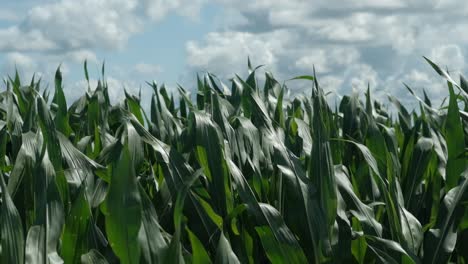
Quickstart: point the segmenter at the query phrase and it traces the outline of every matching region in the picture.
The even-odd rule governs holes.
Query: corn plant
[[[89,89],[77,100],[69,105],[64,94],[60,68],[55,75],[55,86],[51,93],[33,78],[30,83],[22,83],[18,74],[5,80],[5,89],[0,95],[0,211],[0,263],[435,263],[468,263],[468,178],[467,155],[468,117],[468,82],[461,76],[459,84],[445,71],[428,60],[430,64],[447,82],[447,98],[440,107],[434,106],[426,94],[421,98],[407,86],[420,108],[410,111],[395,97],[389,96],[390,107],[372,99],[369,87],[362,96],[356,93],[345,96],[334,106],[330,106],[316,76],[299,76],[281,84],[267,71],[262,89],[249,60],[249,76],[245,79],[238,76],[230,80],[230,89],[213,74],[207,73],[197,78],[196,93],[193,97],[182,87],[178,87],[178,95],[173,96],[163,84],[147,83],[153,92],[149,112],[143,109],[140,96],[125,93],[125,99],[116,105],[111,104],[103,69],[96,88],[91,90],[86,62],[84,68]],[[287,88],[296,82],[309,82],[310,92],[289,97]]]

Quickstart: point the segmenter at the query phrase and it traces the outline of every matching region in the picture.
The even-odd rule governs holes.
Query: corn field
[[[468,83],[462,76],[457,83],[447,72],[427,59],[428,63],[447,81],[447,97],[440,106],[434,106],[426,94],[421,98],[407,85],[408,93],[420,107],[410,111],[396,98],[389,95],[388,106],[373,99],[369,87],[364,93],[345,96],[334,106],[330,106],[316,76],[300,76],[280,84],[268,71],[261,86],[249,61],[249,76],[245,79],[238,76],[230,80],[230,89],[213,74],[207,73],[198,78],[196,95],[192,96],[179,85],[177,95],[171,95],[164,86],[148,83],[153,92],[149,112],[143,109],[140,96],[125,93],[125,99],[116,105],[111,104],[103,68],[97,87],[90,87],[81,98],[68,105],[63,89],[61,71],[57,70],[53,89],[43,89],[40,81],[22,82],[18,75],[6,79],[0,98],[0,164],[1,170],[0,263],[468,263],[468,177],[467,154],[468,126]],[[296,82],[307,82],[312,95],[298,94],[290,98],[287,91]],[[90,84],[86,61],[83,70]]]

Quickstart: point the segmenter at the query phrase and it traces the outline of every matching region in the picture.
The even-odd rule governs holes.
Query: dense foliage
[[[165,88],[149,82],[154,92],[148,113],[142,110],[139,97],[125,93],[125,101],[111,106],[103,70],[101,80],[95,89],[90,89],[78,100],[68,106],[63,92],[61,72],[57,69],[52,99],[34,79],[25,86],[17,75],[5,82],[6,90],[0,94],[0,151],[1,183],[0,226],[1,238],[0,263],[320,263],[468,263],[468,183],[467,154],[468,116],[468,84],[461,76],[459,85],[442,69],[428,61],[437,72],[447,80],[447,100],[437,109],[425,94],[421,99],[407,86],[409,91],[419,103],[418,111],[409,111],[395,97],[389,97],[393,111],[372,100],[369,88],[360,99],[358,94],[344,96],[335,108],[329,106],[315,76],[301,76],[288,81],[288,85],[300,81],[310,83],[311,95],[288,98],[286,84],[281,84],[268,73],[262,90],[249,63],[249,75],[246,81],[237,76],[231,80],[231,90],[210,73],[198,79],[196,101],[180,86],[177,101]]]

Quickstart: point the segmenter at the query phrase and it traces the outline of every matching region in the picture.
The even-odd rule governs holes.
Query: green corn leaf
[[[140,230],[138,236],[138,240],[141,247],[141,251],[142,257],[146,263],[157,263],[161,262],[163,253],[166,248],[167,248],[167,244],[163,237],[161,232],[159,223],[157,213],[151,201],[146,193],[140,185],[139,187],[139,191],[141,199],[142,209],[142,222]]]
[[[191,244],[192,250],[192,263],[195,264],[212,263],[210,258],[207,252],[202,244],[195,234],[188,229],[186,229],[187,233],[188,233]]]
[[[450,93],[449,110],[448,108],[447,119],[445,125],[445,136],[447,143],[448,156],[446,170],[446,192],[455,186],[456,186],[461,173],[463,172],[466,167],[466,159],[460,159],[459,157],[464,151],[465,145],[464,138],[463,125],[460,119],[460,115],[458,109],[458,105],[457,101],[456,96],[451,86],[449,89]]]
[[[466,204],[468,200],[468,169],[466,169],[460,176],[460,181],[458,185],[450,190],[444,197],[440,206],[439,212],[435,226],[426,233],[424,244],[424,250],[426,253],[424,256],[424,263],[447,263],[457,243],[457,228],[466,210]]]
[[[5,184],[3,173],[0,173],[0,185],[2,193],[1,192],[2,201],[0,215],[1,225],[0,229],[1,239],[1,251],[0,258],[2,263],[17,263],[21,264],[24,263],[24,248],[23,225],[19,213],[12,200]]]
[[[112,166],[112,175],[107,196],[104,203],[105,207],[106,232],[108,236],[111,247],[122,263],[139,263],[141,249],[138,243],[138,234],[141,224],[141,199],[138,190],[134,168],[131,155],[127,144],[125,144],[119,158]]]
[[[90,207],[85,195],[84,188],[81,188],[81,190],[73,204],[70,213],[67,217],[64,228],[64,231],[62,235],[62,242],[61,255],[66,263],[80,263],[83,254],[86,254],[93,246],[90,242],[89,236],[92,222],[90,222],[92,216]]]
[[[219,237],[218,247],[216,252],[215,263],[228,264],[238,264],[240,263],[237,257],[233,251],[229,242],[226,238],[222,232],[221,231],[220,239]]]
[[[87,253],[82,255],[81,258],[81,263],[86,264],[107,264],[108,262],[103,255],[98,252],[97,250],[93,249],[92,249]]]

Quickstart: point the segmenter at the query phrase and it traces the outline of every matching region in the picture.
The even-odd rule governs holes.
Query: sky
[[[260,79],[266,70],[272,72],[280,82],[299,75],[311,74],[315,66],[319,82],[324,89],[339,97],[354,91],[362,94],[369,84],[376,99],[386,100],[387,94],[394,95],[406,104],[414,106],[415,101],[404,87],[404,82],[419,92],[424,88],[435,102],[439,102],[448,94],[444,82],[424,60],[425,55],[457,77],[464,73],[467,67],[465,57],[468,51],[468,1],[460,0],[307,0],[81,0],[2,0],[0,7],[0,76],[13,75],[16,67],[27,83],[34,73],[52,88],[54,71],[60,64],[64,79],[64,90],[68,100],[72,101],[83,95],[87,86],[84,80],[83,61],[87,59],[92,85],[99,78],[101,66],[104,60],[111,101],[117,102],[124,97],[124,89],[135,94],[141,89],[143,101],[150,99],[151,90],[146,81],[166,84],[169,90],[174,91],[177,83],[189,90],[195,89],[196,75],[208,71],[214,73],[226,83],[236,74],[247,76],[247,56],[256,65],[264,65],[259,71]],[[308,92],[310,83],[294,81],[287,84],[293,93]]]

